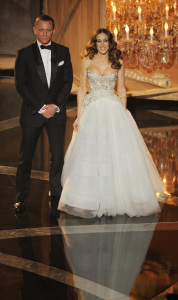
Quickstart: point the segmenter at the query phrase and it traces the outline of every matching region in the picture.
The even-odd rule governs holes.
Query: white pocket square
[[[58,66],[62,66],[64,63],[64,61],[62,61],[58,63]]]

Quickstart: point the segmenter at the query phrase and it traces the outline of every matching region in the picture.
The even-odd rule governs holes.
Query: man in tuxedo
[[[44,126],[47,133],[49,141],[51,157],[49,174],[50,182],[51,201],[59,199],[62,190],[61,183],[61,175],[64,157],[64,143],[65,135],[66,113],[65,105],[72,86],[73,76],[69,50],[68,48],[51,41],[55,28],[54,20],[49,15],[41,15],[36,20],[33,29],[37,39],[33,44],[19,50],[16,61],[15,68],[15,78],[16,88],[23,100],[21,109],[20,122],[22,130],[22,137],[19,162],[17,169],[16,180],[16,189],[17,197],[14,206],[15,212],[19,213],[24,211],[27,197],[29,193],[30,176],[33,158],[38,139]]]

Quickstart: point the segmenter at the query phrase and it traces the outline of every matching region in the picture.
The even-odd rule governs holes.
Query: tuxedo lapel
[[[52,44],[51,55],[51,79],[50,86],[52,86],[52,82],[53,83],[57,73],[58,67],[57,51],[57,47],[56,46],[52,41],[51,46]]]
[[[38,74],[46,87],[48,88],[48,85],[46,76],[44,67],[40,52],[36,41],[33,45],[32,43],[33,54],[35,59],[35,63],[37,71]]]

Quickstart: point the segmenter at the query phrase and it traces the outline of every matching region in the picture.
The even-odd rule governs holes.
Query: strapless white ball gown
[[[117,72],[102,76],[95,73],[88,73],[91,90],[85,97],[83,103],[81,120],[78,132],[74,132],[72,139],[65,156],[65,160],[62,177],[62,183],[63,189],[59,203],[58,209],[66,212],[70,214],[87,218],[105,215],[113,216],[126,214],[130,216],[144,216],[153,214],[160,211],[160,206],[159,201],[164,201],[164,194],[165,188],[137,126],[130,112],[124,108],[119,98],[114,92],[114,88],[117,77]],[[157,196],[158,192],[160,196],[158,200]]]

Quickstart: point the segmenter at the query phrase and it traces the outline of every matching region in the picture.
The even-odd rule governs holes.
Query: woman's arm
[[[121,64],[122,65],[121,69],[118,70],[118,78],[117,87],[117,91],[124,107],[126,110],[127,102],[126,90],[125,85],[125,69],[123,60],[122,59]]]
[[[87,72],[90,61],[89,59],[83,59],[81,67],[80,84],[78,91],[77,98],[77,118],[74,123],[73,126],[75,131],[78,131],[79,123],[80,123],[81,111],[82,106],[83,102],[83,98],[85,97],[86,93],[86,88],[87,76]]]

